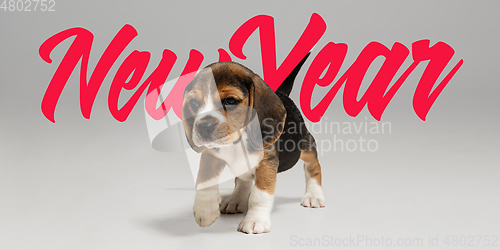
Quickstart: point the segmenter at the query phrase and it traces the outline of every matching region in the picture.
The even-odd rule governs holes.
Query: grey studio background
[[[305,247],[308,242],[316,248],[370,249],[390,239],[394,246],[402,238],[403,249],[462,249],[460,237],[467,237],[468,249],[495,249],[492,241],[500,236],[500,186],[498,96],[499,18],[497,1],[339,1],[277,2],[265,1],[188,3],[179,1],[56,1],[55,12],[0,12],[0,249],[181,249],[215,248],[222,249],[281,249]],[[149,141],[141,100],[126,122],[120,123],[111,116],[107,104],[109,86],[120,64],[133,50],[150,51],[152,57],[145,75],[149,75],[159,62],[163,49],[173,50],[179,57],[168,79],[179,76],[187,60],[190,49],[197,49],[205,55],[203,66],[218,59],[217,48],[227,49],[230,37],[244,22],[258,14],[272,15],[275,20],[278,65],[282,62],[306,26],[312,13],[319,13],[327,23],[328,29],[297,78],[291,97],[298,105],[301,82],[314,56],[328,42],[346,43],[349,47],[347,57],[339,73],[345,72],[368,42],[377,41],[389,47],[398,41],[410,49],[413,42],[429,38],[432,44],[442,40],[454,48],[455,54],[444,73],[448,73],[461,58],[465,62],[432,107],[425,122],[419,120],[412,107],[413,94],[426,64],[420,64],[405,82],[386,109],[381,122],[390,122],[392,130],[383,134],[359,134],[315,133],[316,139],[324,141],[365,139],[378,141],[378,149],[374,152],[331,150],[320,155],[326,204],[325,209],[306,209],[299,205],[305,188],[302,163],[278,176],[275,205],[272,215],[272,232],[265,235],[245,235],[235,231],[243,215],[223,215],[210,228],[199,228],[193,219],[194,181],[184,154],[154,151]],[[74,71],[57,104],[54,125],[42,115],[40,105],[45,91],[71,40],[63,42],[52,53],[53,64],[47,64],[38,55],[39,46],[52,35],[72,27],[82,27],[95,34],[89,65],[89,76],[109,42],[125,23],[133,25],[139,33],[118,59],[103,83],[95,101],[90,120],[83,118],[79,105],[79,71]],[[355,119],[347,115],[342,106],[342,87],[321,122],[359,123],[375,121],[365,108]],[[249,59],[240,61],[257,73],[262,74],[259,38],[253,34],[243,50]],[[366,89],[384,60],[379,57],[369,70],[361,88]],[[330,87],[315,90],[313,101],[318,102]],[[223,196],[231,193],[232,181],[220,185]],[[350,241],[337,245],[335,239],[351,239],[367,239],[354,245]],[[410,54],[398,75],[412,63]],[[131,93],[123,93],[120,100],[127,100]]]

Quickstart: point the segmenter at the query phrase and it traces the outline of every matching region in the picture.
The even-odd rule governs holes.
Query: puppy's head
[[[219,148],[239,142],[245,133],[248,139],[254,148],[260,149],[274,143],[281,134],[286,116],[286,111],[280,99],[260,77],[247,68],[237,63],[231,62],[220,62],[209,65],[199,72],[187,86],[184,93],[182,112],[185,132],[191,146],[196,152],[201,152],[208,148]],[[252,126],[247,126],[256,116],[258,117],[260,132],[252,134]]]

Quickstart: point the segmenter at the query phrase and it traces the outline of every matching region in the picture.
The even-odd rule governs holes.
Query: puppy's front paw
[[[311,190],[308,190],[304,195],[302,199],[301,205],[305,207],[317,208],[321,208],[325,206],[324,203],[324,197],[321,189],[315,189]]]
[[[223,202],[220,207],[220,212],[224,214],[230,214],[241,213],[246,212],[247,208],[247,204],[248,196],[234,195],[232,195],[227,198]]]
[[[266,233],[270,232],[271,228],[271,221],[269,216],[257,215],[249,215],[247,214],[241,222],[238,227],[238,231],[241,232],[249,234],[257,234]]]
[[[219,199],[205,200],[196,199],[193,208],[193,214],[198,225],[202,227],[207,227],[213,224],[218,218],[220,214],[219,209],[219,205],[220,197]]]

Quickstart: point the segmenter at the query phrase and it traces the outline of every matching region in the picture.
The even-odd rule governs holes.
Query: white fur
[[[247,208],[247,204],[250,192],[252,187],[253,181],[245,181],[241,179],[236,179],[236,185],[234,190],[232,194],[227,198],[223,201],[220,207],[220,213],[242,213],[246,212]]]
[[[219,176],[215,176],[217,177],[212,178],[207,181],[204,182],[197,185],[196,184],[196,189],[199,190],[214,186],[219,184]]]
[[[248,176],[250,171],[254,171],[254,168],[259,164],[263,157],[263,152],[259,151],[249,154],[247,150],[242,144],[245,139],[243,138],[240,143],[232,144],[225,146],[220,147],[217,154],[214,156],[225,161],[234,175],[238,177],[242,176],[241,177],[246,180],[252,179],[252,177]]]
[[[272,195],[255,187],[254,187],[250,194],[248,205],[249,209],[246,215],[239,225],[237,230],[244,233],[253,234],[257,234],[270,232],[271,228],[271,224],[270,215],[273,205],[274,195]]]
[[[197,116],[196,121],[203,118],[208,115],[210,115],[218,119],[220,123],[226,122],[225,121],[225,115],[221,112],[223,107],[222,108],[222,103],[219,101],[218,103],[214,103],[213,100],[220,100],[219,96],[218,91],[212,91],[212,87],[216,89],[216,87],[214,86],[210,86],[207,88],[207,92],[204,98],[204,105],[199,111]]]
[[[221,199],[219,193],[218,189],[218,185],[207,188],[196,191],[195,200],[193,208],[193,214],[198,225],[202,227],[207,227],[213,224],[218,218],[220,214],[219,209],[219,204]]]
[[[213,102],[211,97],[207,97],[205,100],[205,104],[203,108],[199,111],[197,116],[195,122],[205,117],[206,116],[210,116],[214,117],[219,120],[220,123],[225,123],[226,119],[224,115],[221,111],[222,107],[216,107]]]
[[[226,121],[225,115],[222,112],[222,105],[220,102],[216,104],[212,100],[219,100],[218,91],[213,92],[209,86],[208,91],[204,97],[204,101],[203,105],[200,110],[197,114],[194,124],[192,134],[193,143],[200,148],[202,146],[207,143],[201,138],[199,137],[198,133],[195,132],[195,128],[198,123],[198,121],[202,119],[207,116],[211,116],[215,118],[219,121],[219,124],[225,123]],[[212,147],[214,146],[208,145],[204,145],[208,147]]]
[[[324,197],[322,191],[322,187],[318,184],[316,180],[312,178],[307,170],[307,169],[310,164],[311,163],[305,163],[304,166],[305,173],[306,179],[306,190],[304,195],[302,199],[301,205],[305,207],[309,207],[313,208],[324,207]]]

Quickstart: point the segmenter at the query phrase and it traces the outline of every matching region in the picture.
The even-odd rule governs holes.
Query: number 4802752
[[[2,4],[0,5],[0,9],[6,11],[24,11],[28,12],[31,11],[55,11],[55,0],[3,0]]]

